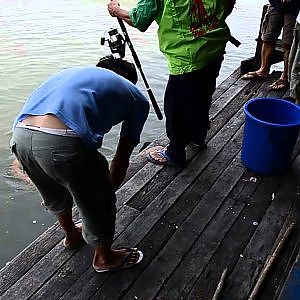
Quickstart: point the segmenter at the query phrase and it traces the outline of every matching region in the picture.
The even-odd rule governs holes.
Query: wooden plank
[[[130,289],[126,296],[129,300],[135,296],[139,298],[152,299],[156,297],[161,297],[157,293],[178,265],[183,260],[189,250],[193,245],[195,241],[214,215],[223,201],[228,195],[233,187],[239,179],[242,174],[244,169],[236,159],[224,172],[218,179],[212,187],[209,192],[204,195],[198,205],[177,230],[165,246],[147,267],[147,271],[142,273]],[[169,290],[168,298],[171,299],[178,299],[169,295],[169,294],[174,292]],[[186,281],[185,274],[184,274],[180,281],[184,282]],[[224,189],[224,185],[228,187],[228,189]],[[163,269],[161,266],[163,263]]]
[[[223,294],[231,299],[246,299],[252,287],[267,256],[271,251],[277,236],[293,204],[297,199],[296,187],[300,179],[291,172],[283,177],[284,181],[282,186],[271,203],[248,245],[243,253],[243,258],[240,258],[230,277],[230,284]],[[299,174],[300,168],[295,164],[294,172]]]
[[[233,204],[231,206],[227,203],[231,200],[229,196],[226,202],[228,208],[232,213],[234,215],[238,215],[236,220],[216,251],[203,272],[197,272],[199,277],[194,285],[187,286],[181,293],[180,296],[184,299],[210,299],[214,292],[219,275],[219,274],[223,268],[228,268],[234,266],[236,257],[242,252],[242,250],[246,245],[254,230],[253,228],[252,221],[257,219],[257,215],[260,211],[256,207],[251,199],[252,194],[257,190],[260,180],[258,177],[256,182],[249,179],[254,177],[254,173],[246,171],[236,186],[233,191],[237,195],[234,197],[230,196],[233,200]],[[242,206],[242,210],[237,212],[238,202]],[[241,188],[241,193],[236,193],[238,192]]]
[[[32,267],[56,245],[63,237],[63,233],[59,228],[57,224],[56,224],[47,230],[34,241],[27,247],[17,256],[4,268],[0,271],[0,295],[1,295],[14,284]]]
[[[254,95],[270,95],[267,90],[268,81],[260,84],[248,81],[240,81],[230,77],[230,86],[231,92],[225,92],[225,83],[223,91],[219,90],[214,96],[216,104],[212,114],[213,121],[209,136],[209,149],[200,154],[189,150],[190,163],[185,170],[176,170],[153,165],[146,162],[144,155],[138,156],[137,164],[133,164],[136,170],[141,169],[140,174],[131,174],[131,181],[124,184],[118,192],[118,209],[124,209],[124,204],[131,205],[143,211],[140,217],[136,217],[138,213],[135,209],[133,215],[124,215],[123,219],[118,220],[120,230],[116,232],[116,236],[120,235],[115,244],[139,244],[151,247],[151,237],[158,240],[160,232],[164,232],[164,238],[159,245],[160,248],[150,248],[146,253],[153,257],[172,235],[177,232],[180,224],[172,221],[177,219],[175,211],[169,214],[173,207],[182,211],[181,218],[197,204],[197,197],[190,201],[185,196],[198,191],[195,183],[203,182],[208,188],[219,175],[217,164],[224,164],[223,169],[228,161],[231,149],[235,149],[231,142],[227,143],[239,128],[243,121],[242,110],[238,108],[248,99]],[[145,269],[148,258],[145,257],[143,264],[131,270],[118,274],[101,275],[94,272],[90,267],[91,249],[85,247],[79,251],[68,257],[63,257],[57,271],[50,268],[49,273],[42,278],[33,278],[28,287],[34,289],[38,287],[40,283],[45,285],[33,296],[37,298],[45,297],[54,289],[55,295],[60,296],[64,299],[76,298],[81,299],[94,295],[95,298],[103,296],[102,286],[113,289],[115,280],[120,279],[117,283],[117,288],[123,295],[141,272]],[[47,257],[33,256],[31,261],[26,262],[20,272],[15,268],[12,273],[8,272],[8,277],[0,278],[0,288],[6,286],[4,290],[15,283],[34,263],[44,261],[47,269]],[[191,288],[189,285],[183,288],[178,289],[177,295],[186,295]],[[206,168],[210,170],[211,176],[202,180],[196,178],[205,174]],[[53,248],[53,257],[56,257],[61,250],[58,245],[57,251]],[[149,216],[149,224],[144,224],[146,219],[142,219]],[[184,211],[184,203],[191,206]],[[57,243],[62,239],[62,233],[58,230],[60,234]],[[164,137],[158,141],[167,142],[166,138]],[[213,249],[206,256],[214,255]],[[73,290],[75,286],[80,280],[79,287]],[[196,281],[201,277],[197,276],[191,282]],[[161,289],[161,295],[165,293],[166,289]],[[228,123],[226,122],[235,114],[232,120]],[[182,187],[183,191],[178,191],[178,186]],[[87,289],[92,287],[87,293],[82,289]],[[200,193],[206,189],[201,186]],[[218,245],[224,244],[220,239]],[[160,222],[167,222],[160,226]],[[154,227],[157,231],[156,236],[154,231]],[[167,227],[164,231],[161,227]],[[160,183],[155,186],[156,181]],[[83,254],[85,259],[81,260]],[[206,267],[203,263],[202,269]],[[65,293],[66,288],[70,289]],[[11,295],[16,295],[12,291]],[[229,101],[227,97],[231,97]],[[226,149],[222,148],[226,145]]]
[[[221,246],[205,271],[199,278],[193,289],[189,298],[187,299],[194,299],[197,297],[203,297],[203,299],[210,299],[215,287],[214,285],[217,279],[216,271],[219,267],[224,268],[229,265],[231,270],[239,258],[239,254],[242,253],[253,233],[256,227],[252,225],[252,221],[253,221],[261,220],[264,213],[270,202],[272,197],[272,193],[277,191],[282,181],[280,175],[275,177],[269,177],[263,178],[258,190],[252,197],[248,199],[247,205],[241,213],[242,219],[235,223],[233,227],[226,237]],[[247,175],[248,179],[254,176],[259,180],[255,184],[256,186],[262,176],[257,176],[254,172]],[[271,299],[271,291],[275,290],[275,283],[272,288],[266,289],[266,298],[267,294]],[[181,297],[186,298],[186,294],[182,294]],[[246,220],[251,221],[247,226]],[[277,272],[277,280],[280,276]],[[293,219],[297,219],[296,215]],[[223,256],[225,252],[227,256]]]
[[[156,296],[162,299],[170,298],[171,299],[187,299],[192,288],[205,268],[211,265],[212,258],[224,242],[224,238],[228,236],[228,232],[231,230],[233,224],[240,219],[240,215],[247,203],[241,201],[241,197],[245,200],[249,193],[255,191],[257,185],[253,183],[250,184],[240,179],[228,197],[224,201],[222,205],[205,229],[194,244],[190,252],[185,254],[180,264],[164,284],[162,288]],[[210,277],[209,282],[201,283],[206,294],[202,293],[193,294],[192,298],[190,294],[190,299],[212,299],[221,274],[224,268],[227,268],[231,246],[228,249],[222,248],[223,259],[225,263],[218,265],[215,264],[211,274],[215,278]],[[214,199],[208,199],[210,203]],[[226,257],[223,256],[226,252]]]
[[[137,245],[169,208],[171,206],[176,202],[177,198],[181,196],[202,170],[212,161],[214,157],[223,147],[239,128],[238,124],[242,125],[242,110],[237,115],[228,122],[227,126],[221,129],[215,137],[211,140],[210,144],[211,146],[198,157],[195,158],[168,186],[168,187],[159,194],[154,201],[149,204],[141,213],[137,218],[126,230],[116,242],[116,246],[120,246],[125,243],[128,244]],[[95,281],[100,289],[98,279],[94,279],[89,269],[78,282],[67,292],[66,297],[76,298],[76,294],[80,298],[87,298],[95,292]],[[88,282],[88,288],[87,285],[83,291],[82,282]],[[179,185],[181,189],[177,189]]]
[[[163,167],[161,166],[148,163],[147,163],[143,166],[141,170],[140,170],[127,181],[116,193],[117,200],[116,205],[118,211],[124,204],[125,204],[146,185],[146,183],[152,179]]]
[[[217,114],[221,112],[224,107],[230,103],[232,99],[236,97],[244,90],[246,86],[254,84],[250,82],[245,80],[240,80],[236,82],[224,93],[214,102],[212,104],[210,110],[210,118],[213,119],[215,118]]]
[[[199,202],[202,196],[207,192],[222,173],[223,171],[237,154],[240,149],[241,131],[227,144],[228,149],[223,149],[217,156],[205,169],[201,174],[186,191],[182,196],[178,198],[176,202],[160,220],[156,223],[154,227],[138,246],[143,250],[145,255],[143,264],[146,265],[155,257],[166,242],[176,230],[177,230]],[[118,294],[123,294],[127,289],[131,282],[135,282],[139,274],[131,273],[124,278],[122,274],[115,276],[106,282],[101,289],[101,297],[105,297],[108,299],[115,299]],[[94,297],[97,298],[97,293]]]
[[[237,68],[223,81],[217,86],[216,90],[213,95],[213,102],[220,97],[223,93],[227,91],[227,89],[235,83],[240,77],[240,68]]]
[[[92,259],[92,251],[90,247],[86,246],[78,250],[69,251],[64,249],[62,243],[59,243],[50,251],[44,256],[30,269],[12,286],[1,296],[5,299],[27,299],[31,297],[36,293],[44,297],[50,293],[54,295],[64,292],[68,285],[73,283],[74,278],[76,278],[91,265]],[[117,224],[116,232],[120,233],[124,230],[123,226],[127,227],[129,222],[131,222],[136,216],[138,212],[130,207],[125,207],[119,211],[117,216],[120,221]]]
[[[256,300],[261,291],[261,289],[267,277],[274,266],[278,260],[280,255],[283,251],[283,249],[287,243],[288,239],[292,233],[295,225],[295,223],[290,223],[287,229],[285,228],[283,233],[280,232],[279,235],[283,235],[279,242],[274,243],[277,245],[275,249],[272,253],[272,254],[268,256],[255,284],[248,298],[250,300]]]

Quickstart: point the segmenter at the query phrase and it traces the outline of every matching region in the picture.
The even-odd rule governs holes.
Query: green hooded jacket
[[[131,10],[129,14],[134,26],[141,31],[145,31],[154,20],[159,24],[158,31],[159,46],[161,51],[166,57],[170,74],[175,75],[186,73],[201,69],[217,58],[221,56],[224,52],[226,44],[230,37],[230,31],[225,21],[227,15],[226,10],[228,0],[139,0],[136,7]]]

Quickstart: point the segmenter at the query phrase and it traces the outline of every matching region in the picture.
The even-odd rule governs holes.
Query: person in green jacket
[[[223,59],[226,44],[230,37],[230,31],[225,21],[227,16],[232,12],[236,0],[139,0],[136,7],[128,11],[121,8],[117,0],[111,0],[108,4],[108,10],[111,16],[120,18],[144,33],[154,20],[159,25],[157,31],[160,49],[166,58],[170,74],[164,95],[164,111],[166,119],[166,132],[170,141],[166,148],[162,147],[149,152],[147,156],[148,160],[156,164],[175,166],[183,166],[186,161],[185,147],[191,143],[196,144],[200,150],[206,147],[205,139],[210,126],[209,117],[209,111],[212,99],[212,95],[216,87],[216,82]]]

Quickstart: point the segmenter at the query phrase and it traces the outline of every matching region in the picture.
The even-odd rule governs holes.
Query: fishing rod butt
[[[163,116],[159,107],[157,103],[153,93],[151,89],[148,89],[147,91],[153,107],[158,119],[161,120],[163,119]]]

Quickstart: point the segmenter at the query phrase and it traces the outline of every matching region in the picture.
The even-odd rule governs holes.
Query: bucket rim
[[[300,126],[300,119],[299,117],[299,122],[287,124],[280,124],[268,122],[262,120],[255,117],[251,114],[250,114],[248,110],[248,106],[253,102],[262,100],[267,101],[272,100],[270,101],[276,100],[274,101],[284,102],[298,110],[299,110],[299,116],[300,114],[300,106],[297,105],[287,100],[280,98],[269,98],[260,97],[256,98],[253,98],[247,101],[244,105],[244,113],[249,117],[250,117],[259,123],[266,125],[270,125],[274,127],[295,127]]]

